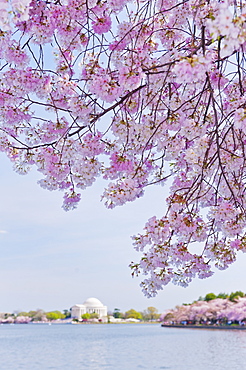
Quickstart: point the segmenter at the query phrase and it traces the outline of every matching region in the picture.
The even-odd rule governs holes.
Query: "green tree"
[[[233,302],[234,302],[238,299],[236,298],[242,297],[246,296],[245,295],[242,291],[235,291],[237,292],[232,292],[229,297],[229,300]]]
[[[57,313],[53,312],[49,312],[47,313],[46,314],[46,318],[49,320],[55,320],[59,319],[59,315]]]
[[[206,294],[206,295],[204,299],[205,301],[209,301],[217,298],[217,296],[213,293],[210,293]]]
[[[217,296],[217,298],[226,299],[228,298],[228,294],[224,293],[219,293]]]
[[[65,318],[65,315],[63,314],[59,311],[50,311],[52,312],[47,312],[46,314],[46,318],[49,320],[56,320]]]
[[[126,319],[131,318],[142,320],[142,314],[133,309],[131,309],[125,312],[125,317]]]
[[[115,308],[113,313],[113,317],[116,318],[122,318],[123,316],[123,315],[120,311],[120,309],[116,308]]]
[[[86,313],[81,316],[83,320],[87,320],[91,318],[91,315],[88,313]]]
[[[65,310],[64,308],[63,313],[65,316],[65,318],[70,318],[71,316],[71,311],[66,309]]]
[[[92,319],[96,318],[97,320],[99,318],[99,314],[94,312],[95,313],[91,313],[90,316],[91,320]]]
[[[81,316],[83,320],[94,319],[96,318],[97,319],[99,318],[99,314],[94,312],[95,313],[86,313]]]

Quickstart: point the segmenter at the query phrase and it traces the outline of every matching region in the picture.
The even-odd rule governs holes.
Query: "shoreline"
[[[172,328],[192,329],[196,329],[221,330],[246,330],[246,327],[238,325],[238,326],[229,326],[223,325],[225,326],[207,325],[183,325],[173,324],[175,325],[169,324],[161,324],[161,327]]]
[[[32,322],[23,322],[19,323],[11,322],[0,323],[1,327],[3,325],[50,325],[76,325],[110,325],[115,324],[113,325],[126,324],[124,325],[141,324],[156,325],[160,325],[160,322],[154,322],[156,321],[148,322],[143,322],[145,321],[137,322],[130,321],[126,322],[92,322],[86,321],[88,322],[62,321],[36,321]]]

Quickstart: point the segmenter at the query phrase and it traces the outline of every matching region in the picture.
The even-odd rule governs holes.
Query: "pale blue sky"
[[[24,177],[12,172],[12,164],[0,153],[1,170],[0,175],[1,186],[0,243],[1,247],[0,270],[0,312],[42,308],[46,311],[56,309],[68,309],[76,303],[82,303],[89,297],[97,297],[113,311],[115,307],[125,311],[131,308],[141,311],[151,305],[157,307],[159,312],[185,302],[190,302],[212,291],[216,293],[239,290],[246,291],[246,255],[240,253],[238,261],[225,272],[218,271],[211,279],[194,281],[187,289],[171,285],[167,286],[156,298],[148,299],[143,295],[139,286],[140,279],[132,278],[128,265],[132,260],[138,261],[141,255],[132,248],[130,236],[141,231],[147,219],[155,214],[162,216],[168,191],[164,188],[155,186],[148,190],[145,196],[135,202],[110,210],[106,209],[100,199],[104,184],[102,180],[92,187],[82,193],[82,200],[77,210],[66,212],[61,208],[62,200],[62,193],[43,190],[36,183],[41,175],[34,171]]]

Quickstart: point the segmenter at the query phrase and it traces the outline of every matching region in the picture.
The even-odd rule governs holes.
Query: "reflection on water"
[[[132,324],[88,325],[61,325],[30,324],[26,325],[0,325],[0,370],[17,370],[22,369],[29,370],[64,369],[69,370],[78,369],[105,370],[109,369],[116,370],[160,369],[167,370],[246,370],[246,331],[197,330],[187,329],[163,328],[158,324]]]

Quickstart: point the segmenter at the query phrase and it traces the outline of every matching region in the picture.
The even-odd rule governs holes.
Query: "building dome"
[[[97,314],[99,318],[107,317],[107,306],[104,306],[98,299],[94,298],[89,298],[83,303],[85,304],[78,304],[74,305],[71,309],[71,314],[72,318],[76,318],[81,321],[82,314],[83,315],[87,313],[92,314]]]
[[[103,304],[96,298],[88,298],[83,304],[84,306],[89,307],[103,307]]]

